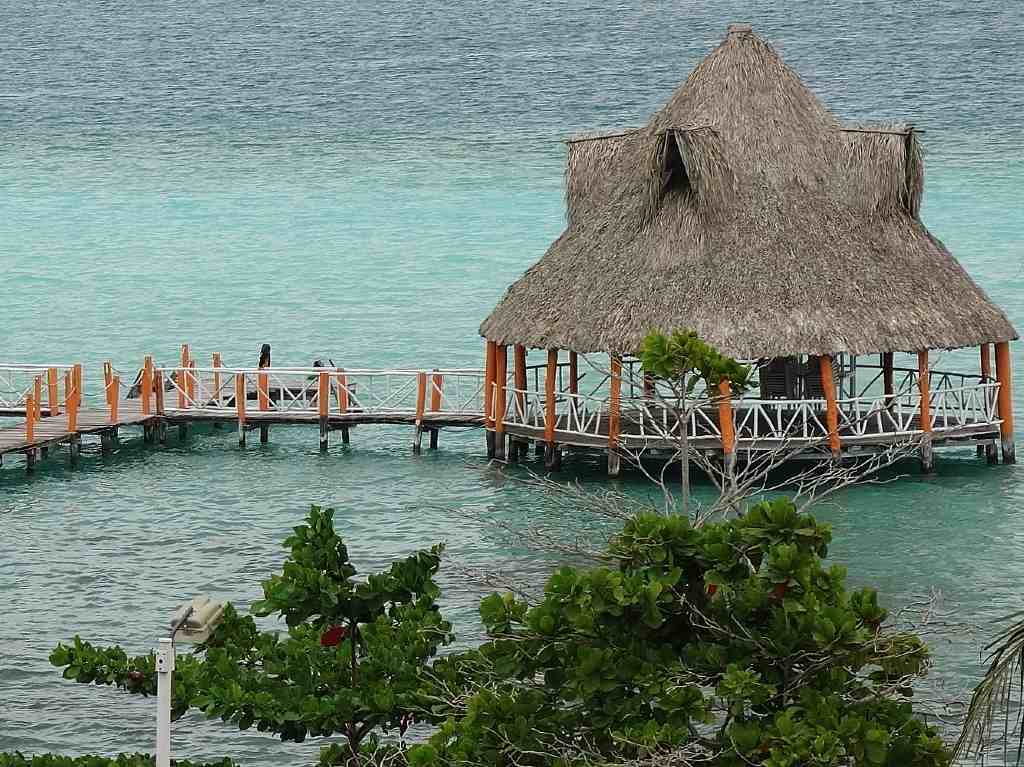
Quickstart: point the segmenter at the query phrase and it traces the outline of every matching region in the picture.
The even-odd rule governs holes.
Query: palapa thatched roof
[[[481,335],[500,343],[580,351],[634,352],[650,330],[692,329],[727,354],[742,358],[845,352],[858,354],[958,347],[1017,338],[1015,329],[918,217],[923,187],[923,166],[917,133],[907,124],[843,126],[766,43],[744,25],[732,25],[727,36],[643,128],[570,142],[566,175],[567,227],[544,256],[515,283],[481,326]]]

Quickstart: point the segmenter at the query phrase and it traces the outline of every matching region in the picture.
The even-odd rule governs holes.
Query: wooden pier
[[[825,460],[883,450],[896,443],[926,438],[927,448],[974,444],[993,462],[1008,412],[1000,382],[991,378],[984,366],[980,375],[957,372],[860,364],[861,380],[845,374],[831,396],[769,400],[753,392],[730,398],[714,398],[690,411],[685,425],[632,360],[606,371],[596,368],[582,374],[574,354],[563,360],[549,352],[546,364],[526,366],[526,353],[517,353],[511,371],[503,363],[480,369],[359,369],[335,367],[275,368],[266,354],[263,367],[229,367],[214,353],[208,366],[200,366],[185,344],[175,365],[161,366],[146,356],[140,371],[124,375],[134,382],[126,384],[108,362],[88,398],[81,365],[0,365],[0,417],[13,417],[16,422],[0,430],[0,457],[23,454],[29,471],[54,448],[66,446],[71,463],[77,462],[83,436],[97,435],[103,452],[110,452],[124,427],[141,427],[145,443],[166,442],[168,429],[176,426],[182,439],[194,423],[232,426],[241,446],[257,431],[260,443],[268,443],[272,426],[317,426],[320,449],[326,450],[334,432],[348,445],[351,427],[364,424],[391,424],[412,427],[412,450],[419,453],[425,433],[433,450],[443,429],[473,427],[487,429],[489,457],[517,459],[529,442],[544,448],[547,468],[558,468],[561,448],[608,452],[611,473],[616,473],[619,454],[662,453],[676,450],[681,430],[686,427],[691,447],[726,457],[793,446],[794,456]]]

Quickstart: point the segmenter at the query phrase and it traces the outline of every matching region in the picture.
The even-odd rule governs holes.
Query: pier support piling
[[[179,441],[183,442],[187,440],[188,436],[188,424],[183,423],[178,425],[178,431]]]
[[[81,446],[81,439],[79,434],[73,434],[68,443],[68,460],[71,467],[77,466],[79,462]]]
[[[35,449],[30,449],[25,452],[26,462],[26,472],[30,474],[34,473],[38,459],[37,452]]]
[[[319,447],[321,452],[327,452],[329,445],[329,425],[327,417],[322,416],[319,420]]]
[[[608,461],[607,472],[609,477],[614,478],[619,477],[621,470],[621,458],[619,452],[614,449],[609,449],[608,454]]]
[[[241,448],[246,446],[246,429],[244,421],[238,421],[238,444]]]
[[[104,456],[108,456],[112,453],[113,447],[113,437],[112,432],[110,430],[102,432],[100,435],[101,449],[101,454]]]
[[[157,439],[161,445],[167,445],[167,422],[161,419],[156,426],[156,433]]]
[[[562,455],[561,447],[557,444],[552,442],[544,443],[544,466],[547,471],[557,471],[561,469]]]
[[[982,446],[979,444],[979,448],[985,456],[986,460],[989,465],[997,465],[999,462],[999,446],[995,440],[990,440]]]
[[[417,425],[415,428],[413,444],[413,454],[421,454],[421,446],[423,430],[422,425]]]
[[[346,445],[350,444],[350,431],[348,426],[342,426],[341,428],[342,440],[342,444]]]
[[[931,434],[927,433],[922,438],[920,449],[920,461],[922,473],[931,475],[935,473],[934,456]]]
[[[439,441],[439,429],[435,428],[430,430],[429,439],[429,448],[432,450],[437,450]]]
[[[269,425],[265,424],[261,424],[259,428],[260,428],[260,444],[267,444],[269,441]]]

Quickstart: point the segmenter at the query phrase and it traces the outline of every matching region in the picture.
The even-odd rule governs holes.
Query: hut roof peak
[[[568,227],[544,257],[514,284],[481,328],[482,335],[499,342],[588,351],[633,352],[650,330],[693,329],[725,353],[746,358],[841,352],[861,353],[957,347],[1016,338],[1013,327],[919,219],[924,167],[916,131],[904,123],[846,128],[775,51],[746,24],[732,24],[722,42],[701,61],[643,128],[569,143],[566,185]]]

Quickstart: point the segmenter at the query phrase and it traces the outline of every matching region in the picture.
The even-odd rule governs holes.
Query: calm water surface
[[[1019,2],[905,2],[449,3],[290,3],[75,0],[0,4],[0,275],[0,358],[25,361],[82,360],[94,379],[104,358],[129,371],[148,352],[168,361],[185,340],[200,358],[219,350],[228,362],[251,363],[261,342],[273,343],[278,364],[306,364],[319,354],[349,366],[478,365],[481,353],[476,327],[507,285],[541,254],[562,226],[562,138],[578,129],[640,125],[735,20],[751,21],[839,114],[850,119],[909,119],[926,131],[927,187],[924,217],[990,295],[1024,328],[1021,123],[1024,10]],[[152,702],[64,682],[45,660],[53,643],[76,633],[146,652],[174,606],[196,591],[247,604],[284,555],[278,543],[311,503],[332,504],[358,561],[368,568],[440,539],[460,564],[497,566],[534,583],[550,564],[516,547],[488,519],[519,525],[532,518],[584,532],[599,526],[584,510],[566,520],[539,492],[503,481],[483,467],[480,434],[443,435],[441,452],[413,459],[403,429],[359,428],[350,447],[319,455],[313,431],[275,430],[269,446],[238,450],[229,432],[208,431],[155,452],[130,441],[111,459],[90,450],[76,472],[52,460],[31,480],[13,460],[0,473],[0,750],[95,752],[152,749]],[[852,579],[878,585],[891,605],[904,605],[935,588],[976,632],[936,644],[935,694],[960,698],[980,674],[979,652],[999,617],[1019,607],[1023,571],[1022,468],[985,466],[967,451],[942,455],[938,476],[855,490],[818,512],[836,525],[835,559],[849,565]],[[316,745],[286,746],[190,716],[175,728],[180,753],[204,759],[228,753],[247,764],[271,766],[313,755]],[[464,642],[477,635],[476,590],[450,572],[445,600]],[[576,462],[567,475],[602,483],[599,465]],[[625,478],[624,487],[646,493],[640,480]],[[1016,370],[1024,372],[1024,352],[1015,348]]]

